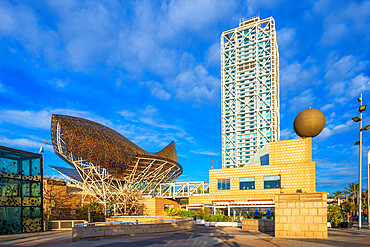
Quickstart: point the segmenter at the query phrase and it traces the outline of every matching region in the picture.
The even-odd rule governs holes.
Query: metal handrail
[[[150,221],[140,221],[122,222],[101,222],[83,223],[79,223],[74,225],[77,226],[83,226],[81,227],[89,226],[106,225],[112,225],[116,224],[123,225],[134,224],[151,223],[163,223],[167,222],[184,221],[189,221],[194,219],[192,218],[180,218],[182,219],[168,220]]]
[[[169,216],[113,216],[110,218],[168,218]],[[172,218],[176,218],[176,216],[170,216]],[[178,218],[181,218],[179,215]]]

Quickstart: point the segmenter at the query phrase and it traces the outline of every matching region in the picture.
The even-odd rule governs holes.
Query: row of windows
[[[281,186],[281,180],[280,175],[276,176],[265,176],[264,179],[264,189],[273,189],[280,188]],[[248,177],[246,178],[240,178],[239,181],[239,190],[246,190],[255,189],[255,177]],[[217,189],[220,190],[230,190],[230,179],[217,179]]]

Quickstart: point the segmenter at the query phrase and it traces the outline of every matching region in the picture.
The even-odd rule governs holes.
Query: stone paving
[[[329,246],[370,246],[370,232],[367,228],[359,232],[356,228],[350,229],[329,229],[329,239],[296,239],[274,238],[271,234],[249,231],[244,231],[238,228],[201,227],[197,227],[193,230],[184,232],[128,237],[123,237],[112,239],[105,239],[75,242],[71,241],[71,231],[58,231],[33,234],[20,234],[16,235],[0,236],[0,246],[36,246],[47,247],[52,246],[85,247],[94,247],[143,246],[155,247],[160,246],[227,246],[231,247],[238,246]]]

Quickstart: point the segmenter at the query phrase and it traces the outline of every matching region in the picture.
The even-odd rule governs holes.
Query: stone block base
[[[267,232],[273,232],[275,229],[275,224],[274,220],[268,219],[243,219],[242,222],[242,230],[252,231]]]

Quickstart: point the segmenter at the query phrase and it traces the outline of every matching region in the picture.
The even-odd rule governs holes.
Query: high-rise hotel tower
[[[278,141],[280,133],[279,106],[279,57],[275,26],[275,20],[271,17],[261,20],[259,16],[246,20],[240,22],[239,27],[223,32],[221,36],[221,79],[222,133],[222,167],[225,168],[246,165],[256,152],[262,148],[270,141]]]

